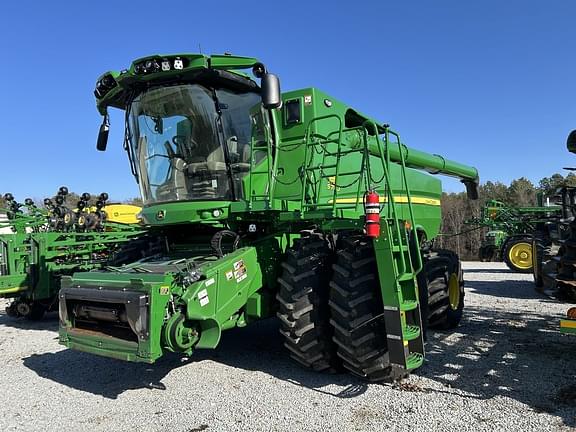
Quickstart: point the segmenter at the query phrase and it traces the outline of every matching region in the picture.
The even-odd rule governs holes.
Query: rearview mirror
[[[576,130],[573,130],[569,135],[567,139],[567,147],[568,151],[572,153],[576,153]]]
[[[109,123],[108,116],[105,116],[103,122],[100,127],[97,140],[97,145],[96,147],[98,151],[105,151],[107,147],[108,138],[109,132]]]
[[[265,73],[261,79],[262,99],[264,108],[269,109],[273,109],[281,107],[282,104],[279,78],[275,75],[270,73]]]

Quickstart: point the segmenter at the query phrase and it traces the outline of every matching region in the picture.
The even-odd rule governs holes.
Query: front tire
[[[39,302],[35,301],[33,301],[30,305],[30,313],[25,318],[31,321],[38,321],[42,320],[46,313],[48,308],[44,305]]]
[[[338,369],[340,362],[336,354],[336,348],[333,341],[333,329],[330,324],[330,310],[328,305],[329,289],[329,284],[332,274],[332,265],[334,258],[334,253],[329,241],[320,234],[313,232],[308,236],[295,240],[294,245],[287,250],[285,260],[282,264],[283,272],[278,280],[280,287],[277,297],[279,304],[279,311],[277,315],[280,319],[281,325],[280,333],[284,336],[284,345],[289,351],[292,358],[305,367],[318,371],[334,371]]]
[[[372,240],[362,236],[352,236],[344,239],[338,252],[330,291],[331,322],[334,327],[334,340],[337,346],[337,353],[343,362],[343,366],[357,376],[370,381],[392,381],[406,376],[408,371],[390,364],[386,332],[383,316],[383,306],[377,268]]]

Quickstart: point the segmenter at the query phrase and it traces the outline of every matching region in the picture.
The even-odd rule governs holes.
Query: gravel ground
[[[0,315],[0,431],[49,431],[62,430],[119,431],[270,431],[337,430],[492,431],[507,430],[540,431],[576,430],[576,369],[574,360],[576,337],[560,335],[557,329],[559,318],[569,306],[541,297],[532,289],[531,276],[511,273],[502,263],[465,263],[467,309],[461,326],[452,334],[432,333],[427,344],[428,363],[407,380],[395,385],[367,384],[346,374],[326,375],[305,371],[288,359],[277,335],[277,323],[271,320],[246,328],[227,332],[217,350],[199,351],[187,362],[174,355],[152,366],[126,363],[66,350],[57,343],[57,317],[53,316],[39,323],[16,320]]]

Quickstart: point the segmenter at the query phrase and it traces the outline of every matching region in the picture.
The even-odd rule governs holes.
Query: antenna
[[[198,43],[199,53],[202,54],[203,54],[202,51],[201,45],[202,44]]]

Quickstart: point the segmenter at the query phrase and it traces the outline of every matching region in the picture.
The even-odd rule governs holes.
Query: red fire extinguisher
[[[365,231],[367,236],[373,238],[378,238],[380,234],[380,210],[379,195],[374,191],[372,190],[365,193],[364,197],[365,219]]]

